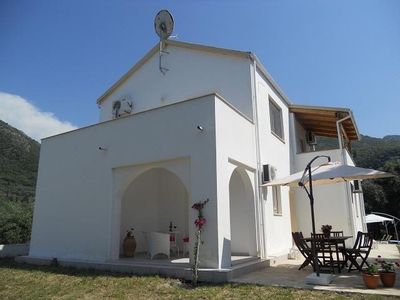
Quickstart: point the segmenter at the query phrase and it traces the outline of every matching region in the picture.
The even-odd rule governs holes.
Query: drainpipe
[[[341,129],[342,125],[341,123],[348,119],[349,119],[352,117],[349,115],[344,118],[340,119],[336,121],[337,131],[339,143],[339,148],[342,149],[343,149],[343,145],[341,133],[342,131]]]
[[[259,229],[257,231],[257,235],[258,245],[260,253],[261,258],[266,258],[266,248],[264,226],[264,206],[262,202],[262,187],[260,186],[261,178],[261,172],[262,168],[261,164],[260,145],[259,137],[258,114],[258,110],[256,77],[257,63],[253,56],[249,52],[249,58],[253,63],[252,82],[251,86],[252,98],[253,114],[253,118],[255,129],[255,135],[256,157],[256,174],[255,183],[256,189],[257,211],[257,221],[259,225]]]
[[[353,211],[352,201],[351,199],[352,197],[350,188],[350,184],[346,182],[345,185],[345,191],[347,198],[346,204],[348,213],[349,221],[350,219],[349,223],[353,236],[356,236],[356,232],[354,224]],[[346,120],[351,118],[351,116],[349,115],[345,117],[336,121],[337,132],[338,136],[339,146],[341,152],[342,158],[342,162],[347,165],[347,159],[345,151],[346,151],[343,146],[342,135],[342,123]]]

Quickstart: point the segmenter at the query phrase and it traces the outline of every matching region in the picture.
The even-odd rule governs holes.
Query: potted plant
[[[330,237],[330,233],[332,229],[332,226],[327,224],[328,225],[323,225],[321,226],[321,230],[326,238],[329,238]]]
[[[385,287],[393,287],[395,283],[396,279],[395,266],[399,267],[399,263],[397,262],[388,262],[382,259],[381,258],[380,254],[376,260],[376,261],[380,266],[380,273],[379,271],[381,281]]]
[[[126,235],[123,241],[123,255],[126,257],[134,257],[135,252],[136,248],[136,242],[135,238],[133,234],[133,228],[130,228],[132,229],[126,231]]]
[[[363,272],[363,281],[367,288],[372,289],[376,289],[379,283],[380,275],[379,276],[379,271],[377,265],[373,263],[374,264],[370,264]]]

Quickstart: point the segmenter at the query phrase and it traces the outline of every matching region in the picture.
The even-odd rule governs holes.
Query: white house
[[[346,148],[350,141],[360,138],[350,109],[301,106],[292,104],[253,53],[167,40],[160,59],[158,44],[152,49],[96,101],[100,110],[99,123],[42,140],[31,244],[28,260],[56,258],[65,263],[88,263],[96,267],[110,268],[123,261],[125,270],[136,266],[120,259],[122,240],[127,229],[134,227],[139,253],[147,251],[143,232],[168,232],[170,222],[176,225],[181,237],[189,237],[189,250],[193,247],[196,211],[191,208],[193,203],[209,198],[204,211],[206,219],[200,255],[201,268],[227,272],[240,264],[240,257],[247,266],[253,257],[256,263],[287,256],[293,247],[291,232],[301,230],[308,236],[311,227],[308,201],[303,191],[284,187],[260,187],[267,175],[282,177],[303,169],[309,160],[318,154],[311,151],[313,135],[320,136],[340,137],[340,148],[325,152],[335,160],[350,164],[354,164]],[[316,206],[317,228],[323,224],[331,224],[337,229],[354,236],[356,231],[365,229],[363,222],[364,209],[362,195],[353,193],[349,184],[343,183],[316,188]],[[152,265],[158,273],[162,268],[161,260],[141,260],[137,268],[143,270]]]

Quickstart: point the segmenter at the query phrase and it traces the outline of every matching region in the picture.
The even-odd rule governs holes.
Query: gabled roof
[[[249,59],[256,63],[257,68],[265,78],[271,85],[277,94],[280,95],[287,105],[289,105],[292,103],[282,90],[267,71],[255,54],[248,52],[216,47],[184,42],[178,41],[168,40],[164,42],[167,45],[190,49],[200,51],[208,52],[216,54],[224,55],[228,55],[234,57]],[[157,43],[149,52],[132,67],[116,82],[102,95],[98,98],[97,103],[99,104],[116,89],[122,84],[134,73],[142,66],[155,54],[159,51],[159,43]]]
[[[336,122],[340,119],[349,116],[342,124],[344,130],[349,140],[350,141],[359,140],[360,136],[358,130],[352,111],[347,108],[328,107],[316,106],[294,105],[293,104],[289,106],[289,111],[295,114],[297,121],[302,125],[305,130],[311,130],[315,135],[330,137],[338,137]]]

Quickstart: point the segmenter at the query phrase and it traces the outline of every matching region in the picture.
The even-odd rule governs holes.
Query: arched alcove
[[[163,168],[153,168],[142,173],[133,180],[126,189],[122,197],[121,204],[120,247],[120,254],[122,247],[122,242],[127,230],[132,227],[134,228],[134,234],[137,241],[137,245],[136,252],[143,252],[147,251],[147,247],[143,232],[168,232],[170,221],[176,226],[176,230],[180,232],[180,238],[178,242],[182,250],[182,237],[188,236],[188,217],[189,205],[187,189],[177,175]]]
[[[230,209],[231,251],[232,255],[246,255],[253,256],[257,255],[256,227],[256,223],[254,201],[254,195],[252,185],[250,179],[247,174],[246,171],[238,167],[233,172],[230,179],[229,186]]]

